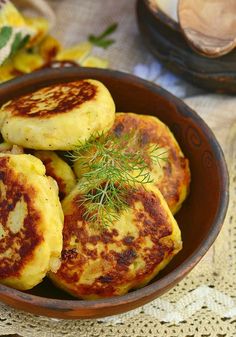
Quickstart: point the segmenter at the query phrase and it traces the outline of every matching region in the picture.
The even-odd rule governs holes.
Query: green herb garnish
[[[165,151],[156,145],[150,144],[141,146],[137,146],[139,139],[136,134],[126,134],[125,136],[117,137],[113,135],[98,134],[93,136],[83,144],[79,143],[74,151],[68,155],[72,160],[77,162],[77,169],[81,174],[78,186],[82,196],[80,200],[80,206],[85,207],[84,218],[94,224],[106,226],[110,223],[119,218],[119,211],[127,209],[127,195],[135,191],[138,186],[147,184],[153,181],[150,174],[149,165],[156,163],[160,164],[160,160],[166,160]]]
[[[8,26],[5,26],[1,28],[0,33],[0,50],[5,47],[8,43],[11,43],[9,51],[9,53],[6,58],[3,62],[7,61],[10,57],[12,57],[15,53],[26,45],[30,37],[29,35],[24,35],[23,33],[19,32],[16,33],[14,32],[12,27]],[[12,39],[12,41],[9,40]],[[12,38],[13,36],[13,40]]]
[[[111,24],[106,30],[99,35],[96,36],[91,34],[90,36],[89,34],[88,40],[93,44],[97,46],[101,47],[105,49],[115,42],[115,41],[116,40],[107,38],[110,35],[115,32],[118,26],[118,24],[116,23]]]
[[[13,27],[7,26],[3,26],[0,31],[0,49],[2,48],[6,45],[10,38],[12,34],[13,29],[11,28]]]
[[[21,49],[26,45],[29,40],[30,36],[28,35],[27,35],[23,37],[21,33],[19,31],[15,36],[14,40],[11,47],[11,55],[9,56],[13,56],[17,51]]]

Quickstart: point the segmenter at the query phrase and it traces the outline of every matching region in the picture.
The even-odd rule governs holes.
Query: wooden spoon
[[[236,47],[236,0],[179,0],[178,11],[179,22],[182,30],[190,46],[199,53],[212,58],[221,56],[229,52]]]

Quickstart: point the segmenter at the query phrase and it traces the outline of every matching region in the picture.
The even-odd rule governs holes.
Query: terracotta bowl
[[[138,26],[143,39],[144,43],[152,53],[172,71],[194,85],[207,90],[233,94],[236,94],[236,48],[226,55],[214,59],[210,59],[204,56],[199,55],[190,48],[184,37],[179,24],[161,10],[155,0],[137,0],[137,6],[136,6]]]
[[[78,300],[71,297],[51,284],[49,280],[45,280],[38,286],[28,292],[21,292],[0,284],[0,300],[16,308],[37,314],[59,318],[94,318],[117,314],[127,311],[142,305],[154,299],[167,291],[183,278],[200,260],[208,250],[216,238],[221,228],[226,213],[228,202],[228,177],[226,165],[223,153],[213,133],[201,118],[183,102],[158,86],[130,75],[115,71],[75,67],[77,68],[51,69],[44,70],[8,82],[0,86],[0,105],[14,97],[54,83],[90,78],[101,80],[108,87],[115,101],[117,111],[141,113],[156,116],[169,126],[177,139],[185,155],[189,158],[192,177],[190,194],[176,217],[182,232],[183,244],[183,249],[161,273],[148,285],[141,289],[133,291],[124,296],[92,301]]]

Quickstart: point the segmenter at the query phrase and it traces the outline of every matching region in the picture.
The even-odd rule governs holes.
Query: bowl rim
[[[158,2],[155,2],[155,6],[154,4],[153,6],[150,0],[138,0],[144,2],[149,11],[155,19],[162,22],[167,26],[172,29],[181,33],[181,29],[179,23],[173,19],[167,14],[159,7]]]
[[[29,304],[43,308],[61,312],[70,310],[109,308],[116,307],[125,303],[126,304],[143,299],[164,289],[164,292],[170,288],[173,284],[181,280],[201,259],[209,249],[215,240],[219,233],[226,215],[229,199],[229,179],[227,167],[224,154],[213,132],[199,115],[191,108],[180,99],[161,87],[155,84],[124,72],[114,70],[82,67],[69,67],[67,68],[45,69],[13,79],[0,85],[0,97],[7,91],[12,92],[15,86],[23,85],[25,87],[29,87],[32,81],[38,83],[48,81],[53,74],[57,77],[57,81],[63,81],[63,75],[71,78],[75,80],[76,75],[83,75],[92,78],[92,74],[95,76],[114,77],[118,80],[122,80],[129,84],[134,84],[140,87],[144,87],[154,93],[165,98],[176,106],[179,111],[188,110],[189,116],[201,126],[201,129],[211,145],[213,151],[218,159],[218,168],[221,174],[221,179],[219,207],[208,232],[191,255],[172,271],[166,275],[142,288],[134,290],[125,295],[97,300],[59,299],[50,298],[29,294],[19,290],[0,284],[0,296],[2,293],[2,299],[0,300],[8,304],[10,299],[12,303],[20,301],[23,304]],[[66,317],[69,318],[77,318],[75,317]]]

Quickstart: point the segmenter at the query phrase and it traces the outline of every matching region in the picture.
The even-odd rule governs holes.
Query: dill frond
[[[100,226],[107,226],[119,217],[119,212],[127,209],[127,194],[135,190],[139,184],[143,186],[152,182],[152,178],[148,169],[150,163],[157,163],[160,165],[160,160],[166,160],[166,151],[156,145],[135,146],[139,140],[136,133],[126,134],[118,138],[113,134],[95,133],[84,143],[78,143],[75,147],[73,152],[68,153],[69,159],[77,162],[77,169],[82,173],[79,182],[79,189],[82,193],[81,205],[85,208],[84,216],[85,220]],[[148,157],[149,163],[144,159]]]

